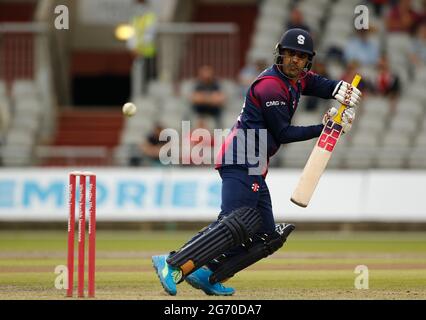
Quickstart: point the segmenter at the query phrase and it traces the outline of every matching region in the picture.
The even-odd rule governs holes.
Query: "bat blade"
[[[321,176],[325,169],[330,159],[335,146],[341,135],[342,127],[331,120],[329,120],[323,130],[317,142],[312,151],[303,171],[297,186],[296,187],[291,198],[292,202],[302,207],[307,207],[319,181]]]
[[[292,202],[301,207],[307,207],[319,181],[321,176],[325,169],[331,157],[333,151],[342,133],[341,119],[341,115],[345,107],[347,106],[341,105],[337,116],[327,122],[312,152],[307,162],[297,185],[291,197]],[[357,74],[351,83],[355,87],[359,84],[361,77]]]

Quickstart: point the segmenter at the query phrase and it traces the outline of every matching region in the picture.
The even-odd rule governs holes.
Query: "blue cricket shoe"
[[[226,296],[230,296],[234,294],[235,290],[230,287],[226,287],[221,283],[210,284],[209,280],[209,276],[213,273],[209,268],[205,267],[201,267],[186,277],[185,280],[193,287],[197,289],[201,289],[203,291],[208,295]]]
[[[177,269],[169,265],[166,261],[168,255],[160,255],[154,256],[152,258],[153,267],[155,268],[156,272],[161,284],[167,293],[171,295],[176,295],[177,291],[176,285],[180,280],[182,276],[182,273],[180,269]]]

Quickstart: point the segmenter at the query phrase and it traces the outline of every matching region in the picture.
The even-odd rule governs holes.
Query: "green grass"
[[[358,232],[354,233],[334,232],[306,232],[296,231],[282,249],[273,256],[260,262],[238,274],[226,284],[236,287],[237,293],[231,299],[426,299],[426,237],[425,233],[373,232]],[[151,267],[150,256],[176,249],[192,236],[192,232],[100,231],[97,235],[97,266],[96,283],[98,299],[213,299],[183,283],[178,287],[179,293],[176,297],[169,297],[163,291]],[[0,231],[0,299],[64,299],[64,290],[55,289],[54,284],[57,276],[54,272],[56,266],[66,264],[66,231]],[[369,267],[369,290],[355,290],[354,285],[355,278],[359,275],[354,273],[355,266],[363,264]]]

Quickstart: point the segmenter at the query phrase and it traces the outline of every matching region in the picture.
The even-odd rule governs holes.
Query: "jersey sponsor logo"
[[[298,44],[304,45],[305,41],[305,37],[303,35],[299,35],[297,38],[298,42]]]
[[[266,102],[266,107],[275,106],[279,106],[280,104],[280,102],[278,101],[270,101]]]
[[[266,103],[266,107],[277,106],[286,106],[286,103],[283,101],[269,101],[267,102]]]

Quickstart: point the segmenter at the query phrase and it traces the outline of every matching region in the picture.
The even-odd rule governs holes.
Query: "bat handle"
[[[338,111],[337,115],[333,118],[333,121],[339,124],[341,123],[341,116],[343,112],[343,111],[348,107],[343,104],[341,104],[338,110]],[[357,87],[359,84],[361,80],[361,76],[358,74],[356,74],[352,81],[351,85],[354,87]]]
[[[356,74],[352,81],[351,85],[354,87],[357,87],[359,84],[361,80],[361,76],[358,74]]]

